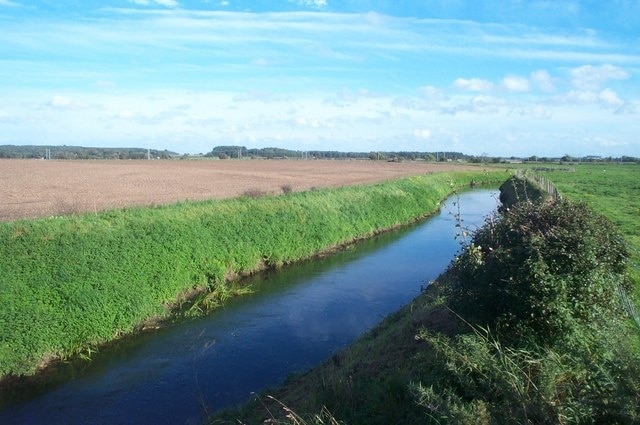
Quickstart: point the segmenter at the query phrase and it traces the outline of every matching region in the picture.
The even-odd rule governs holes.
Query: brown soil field
[[[399,163],[357,160],[314,160],[310,161],[292,160],[178,160],[156,161],[58,161],[1,159],[0,164],[0,221],[8,221],[27,218],[45,217],[135,206],[145,206],[167,204],[185,200],[217,199],[241,196],[248,193],[278,194],[283,192],[283,186],[299,191],[317,188],[370,183],[419,174],[478,168],[450,163],[403,162]]]

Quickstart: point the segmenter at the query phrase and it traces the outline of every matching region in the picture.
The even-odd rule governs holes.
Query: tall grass
[[[199,288],[223,294],[227,291],[226,282],[235,275],[253,272],[267,266],[281,266],[432,213],[449,193],[474,181],[498,182],[504,178],[504,171],[489,173],[479,171],[410,177],[375,185],[288,194],[264,198],[244,197],[230,200],[181,203],[170,206],[116,210],[92,214],[4,223],[0,226],[0,378],[12,374],[32,374],[47,360],[69,356],[133,331],[147,318],[167,315],[171,305],[184,293]]]

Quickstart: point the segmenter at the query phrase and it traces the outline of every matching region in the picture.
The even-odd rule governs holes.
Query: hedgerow
[[[492,217],[475,235],[471,244],[456,263],[457,283],[451,287],[451,308],[478,324],[497,328],[503,338],[519,339],[527,332],[541,344],[553,344],[556,339],[566,337],[574,327],[599,326],[602,320],[620,316],[623,312],[618,295],[619,289],[630,290],[631,286],[625,275],[628,252],[624,239],[607,219],[591,210],[584,204],[562,200],[538,204],[533,202],[522,202],[510,209],[501,217]]]
[[[621,295],[632,288],[626,273],[628,253],[625,241],[610,222],[581,203],[560,200],[543,202],[520,202],[496,216],[489,218],[485,226],[475,233],[469,246],[452,265],[449,271],[450,281],[446,288],[448,307],[463,319],[468,331],[451,338],[425,331],[419,334],[418,339],[428,342],[435,354],[428,379],[413,386],[417,402],[425,408],[430,418],[455,423],[638,423],[640,419],[640,356],[633,349],[639,338],[621,301]]]

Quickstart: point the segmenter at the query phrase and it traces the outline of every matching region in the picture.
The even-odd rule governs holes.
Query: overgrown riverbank
[[[445,274],[421,296],[398,313],[391,316],[349,348],[307,374],[291,378],[283,387],[270,391],[242,411],[217,418],[214,423],[259,423],[266,418],[273,423],[337,423],[336,418],[349,424],[425,423],[489,424],[494,423],[638,423],[640,419],[640,329],[630,320],[623,292],[633,289],[628,277],[628,246],[609,221],[582,204],[563,200],[529,203],[526,199],[497,216],[491,217]]]
[[[454,190],[474,184],[486,183],[495,184],[504,179],[504,171],[488,172],[479,171],[418,176],[375,185],[298,193],[266,198],[243,198],[224,201],[196,202],[156,208],[140,208],[47,219],[0,223],[1,257],[0,280],[0,376],[31,374],[48,361],[90,351],[92,347],[134,331],[149,317],[165,317],[182,294],[205,288],[214,296],[224,296],[228,287],[226,282],[234,276],[296,261],[433,213],[441,200]]]

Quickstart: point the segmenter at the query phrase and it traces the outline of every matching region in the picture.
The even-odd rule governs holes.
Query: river
[[[455,238],[458,206],[464,226],[472,229],[482,224],[484,217],[497,207],[497,191],[477,190],[448,199],[440,213],[417,225],[380,235],[328,256],[252,277],[253,294],[231,300],[222,308],[204,317],[188,320],[128,339],[104,350],[81,368],[66,368],[55,381],[43,389],[31,391],[22,401],[4,407],[0,412],[0,424],[201,424],[203,415],[224,407],[236,406],[249,399],[252,393],[280,384],[289,374],[307,370],[323,361],[418,295],[422,287],[441,273],[460,248],[460,241]]]

